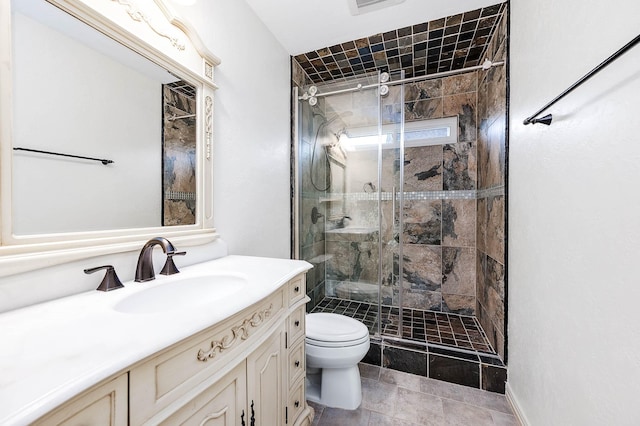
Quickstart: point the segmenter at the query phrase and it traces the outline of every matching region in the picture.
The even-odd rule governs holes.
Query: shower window
[[[404,147],[413,147],[456,143],[458,136],[458,123],[457,116],[444,118],[423,120],[405,123],[404,134]],[[349,151],[368,149],[374,150],[378,148],[378,144],[382,144],[382,149],[399,148],[400,134],[395,124],[384,124],[382,128],[382,134],[378,136],[378,128],[374,127],[345,129],[340,135],[339,141],[344,150]]]
[[[444,118],[423,120],[405,123],[404,134],[404,142],[405,148],[414,147],[436,145],[441,145],[457,143],[458,139],[458,116]]]

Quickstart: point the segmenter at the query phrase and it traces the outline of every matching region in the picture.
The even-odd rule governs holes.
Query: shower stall
[[[504,327],[483,327],[485,317],[496,310],[495,287],[487,284],[495,272],[487,262],[484,245],[494,209],[504,208],[504,181],[487,189],[478,167],[493,161],[504,171],[506,109],[502,111],[502,121],[488,120],[482,116],[493,107],[496,86],[492,81],[504,75],[503,63],[499,62],[468,70],[418,78],[405,78],[403,74],[373,73],[349,79],[295,88],[295,157],[294,250],[296,257],[311,262],[315,267],[307,274],[308,312],[336,312],[361,320],[369,329],[373,344],[364,362],[494,391],[504,392]],[[488,141],[502,136],[496,155]],[[493,136],[489,134],[489,124],[495,124]],[[504,274],[502,270],[502,296],[504,301]],[[494,131],[502,125],[502,133]]]

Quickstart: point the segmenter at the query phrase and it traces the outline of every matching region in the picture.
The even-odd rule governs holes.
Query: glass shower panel
[[[379,301],[379,282],[380,264],[379,241],[380,230],[379,215],[379,164],[378,141],[380,109],[376,74],[355,79],[318,86],[316,95],[311,103],[306,99],[300,100],[298,106],[299,123],[298,128],[299,229],[300,257],[315,265],[307,278],[308,293],[312,301],[307,305],[309,310],[326,298],[345,300],[335,312],[348,314],[364,322],[373,334],[379,334],[377,316]],[[300,92],[309,94],[314,91],[306,86]]]

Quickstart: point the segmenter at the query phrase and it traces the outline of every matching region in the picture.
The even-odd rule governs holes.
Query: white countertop
[[[108,292],[92,291],[5,313],[0,315],[0,424],[4,426],[30,423],[86,389],[107,378],[126,369],[133,364],[236,313],[266,297],[295,276],[310,269],[311,265],[305,261],[238,256],[228,256],[219,259],[183,268],[180,274],[170,276],[156,275],[156,280],[144,283],[126,282],[124,288]],[[116,311],[112,307],[131,294],[178,280],[207,273],[228,273],[245,277],[249,284],[235,295],[220,299],[208,305],[201,304],[193,308],[160,313],[131,314]],[[96,276],[96,288],[102,278]]]

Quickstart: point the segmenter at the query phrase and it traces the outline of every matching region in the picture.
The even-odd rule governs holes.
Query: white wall
[[[229,245],[229,253],[286,258],[290,257],[290,74],[289,56],[244,1],[232,0],[201,0],[193,6],[175,8],[178,12],[195,26],[206,45],[223,63],[215,69],[215,80],[220,88],[214,95],[214,226]]]
[[[640,93],[640,45],[550,109],[555,118],[550,128],[543,125],[523,126],[523,120],[638,34],[639,1],[600,2],[533,0],[511,2],[512,13],[511,30],[509,231],[509,389],[530,425],[637,425],[640,421],[640,318],[638,314],[640,245],[640,129],[638,125],[638,97]]]

